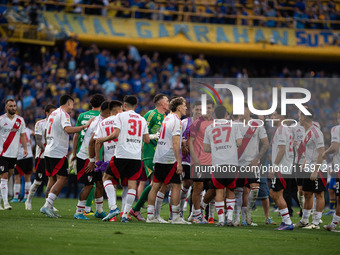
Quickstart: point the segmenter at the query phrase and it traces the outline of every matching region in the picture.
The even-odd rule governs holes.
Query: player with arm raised
[[[114,157],[118,139],[109,141],[102,144],[96,143],[96,140],[99,138],[106,137],[114,132],[114,124],[117,119],[117,115],[123,111],[122,102],[114,100],[109,103],[109,107],[111,116],[103,120],[98,126],[90,141],[89,148],[89,157],[91,158],[96,157],[96,164],[92,162],[89,163],[88,168],[93,170],[97,167],[96,171],[104,172],[106,182],[102,181],[103,185],[108,197],[109,209],[113,210],[117,207],[116,202],[116,192],[115,185],[113,185],[111,179],[111,175],[106,175],[104,171],[106,170],[107,166],[112,158]],[[95,192],[96,198],[95,200],[97,209],[95,215],[99,216],[98,213],[98,209],[102,210],[103,204],[103,197],[98,197],[99,190]],[[104,162],[100,160],[100,155],[102,146],[103,146]],[[125,202],[125,198],[122,194],[122,208],[124,208]],[[116,217],[114,217],[110,220],[116,221]]]
[[[106,173],[103,178],[104,188],[107,181],[112,180],[114,184],[118,184],[118,180],[120,179],[122,183],[127,182],[128,184],[128,193],[126,199],[126,203],[124,208],[122,208],[123,212],[121,221],[125,223],[128,222],[127,216],[136,197],[137,181],[141,174],[142,168],[141,160],[142,156],[142,148],[143,142],[147,144],[150,142],[147,126],[145,119],[135,112],[138,102],[137,96],[132,95],[124,96],[124,106],[125,112],[120,113],[117,117],[117,121],[114,122],[114,131],[111,135],[104,138],[98,138],[95,143],[103,143],[118,138],[115,155],[110,162],[110,167],[107,168]],[[119,214],[120,212],[118,208],[112,210],[110,207],[110,212],[102,221],[107,221]]]
[[[6,114],[0,116],[0,168],[1,188],[1,192],[2,198],[4,202],[4,209],[11,210],[12,208],[8,202],[8,180],[12,173],[17,160],[19,144],[20,140],[24,150],[23,155],[24,159],[28,154],[27,149],[27,142],[25,136],[25,124],[24,119],[16,114],[16,103],[14,99],[8,99],[5,103]],[[0,210],[2,207],[0,204]]]
[[[336,171],[332,175],[336,176],[336,189],[337,203],[336,210],[333,216],[331,223],[327,225],[324,225],[324,229],[330,231],[334,232],[338,232],[336,229],[340,220],[340,166],[340,111],[338,111],[337,118],[338,125],[332,128],[331,133],[331,145],[324,153],[322,157],[326,159],[329,154],[333,154],[333,160],[334,168]]]
[[[89,147],[90,141],[95,131],[100,123],[110,115],[109,105],[109,101],[104,101],[100,107],[100,115],[93,118],[90,125],[87,129],[80,149],[77,155],[77,178],[78,182],[83,183],[84,186],[80,193],[76,211],[74,215],[74,219],[89,220],[89,218],[85,217],[83,213],[85,208],[86,200],[89,194],[93,187],[94,183],[96,183],[95,192],[96,198],[103,198],[103,193],[102,172],[94,172],[94,168],[88,168],[89,163],[95,163],[95,157],[89,157]],[[102,207],[96,211],[95,216],[97,218],[103,218],[107,215],[103,212]]]
[[[57,107],[51,104],[50,104],[45,107],[46,118],[39,121],[35,124],[35,129],[34,133],[36,142],[35,165],[35,179],[32,185],[31,185],[27,200],[25,203],[25,210],[32,210],[31,201],[34,196],[36,191],[41,184],[43,179],[46,174],[45,161],[44,156],[44,152],[46,144],[45,139],[45,127],[49,116],[53,111],[57,109]],[[54,178],[49,177],[45,195],[47,198],[49,190],[54,183]]]
[[[282,109],[278,108],[272,115],[273,122],[276,126],[276,130],[273,136],[272,141],[272,167],[269,169],[268,178],[272,180],[270,194],[276,205],[279,209],[280,215],[282,219],[282,222],[278,228],[275,229],[280,230],[294,230],[289,213],[286,202],[283,197],[283,192],[286,188],[286,183],[285,179],[292,178],[292,170],[294,157],[293,152],[293,134],[288,126],[281,125],[281,121],[284,120],[284,116],[280,114]]]
[[[30,129],[26,127],[25,130],[25,137],[27,144],[27,150],[28,154],[24,159],[24,149],[21,143],[20,144],[18,153],[17,162],[14,171],[14,198],[9,202],[19,202],[19,195],[21,188],[21,177],[24,177],[25,183],[24,190],[25,194],[23,200],[22,198],[21,202],[26,202],[27,198],[31,185],[31,178],[33,167],[33,156],[31,136],[33,135],[33,133]]]
[[[231,124],[231,122],[226,120],[229,115],[225,107],[223,106],[219,106],[215,108],[215,119],[213,124],[209,125],[206,129],[204,137],[204,151],[212,154],[212,167],[225,167],[230,169],[234,168],[235,171],[231,171],[226,173],[212,173],[212,182],[216,190],[215,205],[218,216],[218,226],[224,226],[226,220],[227,225],[231,226],[232,224],[233,209],[235,204],[235,196],[233,191],[236,186],[236,180],[238,173],[237,171],[238,167],[237,148],[242,144],[240,129],[236,126]],[[227,216],[225,214],[224,190],[226,189]]]
[[[173,218],[172,221],[173,224],[188,224],[179,214],[180,201],[181,179],[182,170],[183,170],[180,152],[181,148],[182,132],[182,123],[180,118],[186,114],[186,100],[182,97],[178,97],[170,100],[170,113],[164,120],[162,124],[154,158],[155,168],[152,187],[148,197],[147,220],[148,223],[161,223],[158,218],[155,217],[155,202],[157,193],[163,184],[167,185],[171,183],[171,191],[172,195],[171,202]]]
[[[92,109],[79,115],[76,123],[76,127],[79,126],[84,125],[92,118],[100,115],[100,108],[101,104],[105,101],[105,97],[103,95],[99,94],[95,94],[91,97],[90,102],[90,104],[92,108]],[[82,130],[81,132],[74,134],[73,139],[72,155],[71,162],[73,162],[76,158],[76,156],[80,149],[82,145],[84,138],[86,130]],[[87,198],[85,209],[85,215],[90,215],[94,213],[92,212],[91,211],[91,207],[92,201],[94,196],[95,188],[93,187],[89,194]]]
[[[324,137],[319,128],[314,125],[312,120],[314,113],[312,109],[308,107],[307,110],[313,115],[305,115],[299,111],[299,121],[304,128],[305,132],[303,139],[303,143],[305,156],[305,160],[302,167],[306,177],[303,180],[303,188],[305,199],[305,201],[302,218],[295,226],[306,229],[318,229],[325,203],[324,198],[324,193],[327,184],[325,177],[322,173],[324,166],[322,165],[323,161],[322,157],[324,152]],[[316,201],[316,210],[313,215],[313,219],[312,223],[308,223],[313,205],[313,194],[315,195]]]
[[[74,100],[71,96],[64,94],[66,95],[61,96],[59,101],[60,105],[58,109],[51,113],[48,119],[46,127],[46,138],[47,144],[45,150],[45,160],[47,175],[58,177],[54,185],[53,185],[44,205],[39,211],[49,217],[59,217],[53,210],[53,206],[54,202],[64,186],[66,186],[68,174],[67,170],[68,168],[68,162],[67,157],[69,146],[69,134],[77,133],[87,128],[90,122],[85,125],[77,127],[72,127],[70,118],[74,105]]]

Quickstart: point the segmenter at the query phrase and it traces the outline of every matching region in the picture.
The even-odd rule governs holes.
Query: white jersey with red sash
[[[46,146],[45,138],[44,133],[45,135],[45,128],[47,121],[47,119],[46,118],[39,121],[35,124],[35,132],[34,130],[35,135],[39,135],[43,137],[42,138],[41,142]],[[36,147],[36,152],[35,157],[39,160],[44,158],[44,152],[37,144]],[[37,163],[38,165],[38,162]]]
[[[334,153],[333,158],[333,162],[335,166],[335,169],[340,167],[340,125],[336,125],[338,126],[333,127],[331,131],[331,140],[332,144],[334,142],[339,144],[338,151]],[[339,171],[338,174],[340,173]]]
[[[277,164],[280,168],[280,173],[286,175],[288,175],[292,173],[292,169],[294,157],[293,148],[293,134],[290,127],[282,126],[281,124],[281,126],[277,128],[274,134],[272,141],[272,163],[273,165],[275,161],[278,154],[280,144],[285,146],[285,152],[283,157],[279,163]]]
[[[252,119],[248,122],[248,125],[241,125],[237,124],[240,130],[242,137],[242,144],[238,149],[238,157],[239,165],[241,166],[245,166],[250,165],[251,161],[257,156],[259,152],[259,148],[260,140],[267,137],[266,129],[262,126],[262,122],[258,120]]]
[[[318,153],[318,149],[324,147],[324,138],[323,134],[319,128],[318,128],[314,125],[312,125],[306,132],[303,141],[304,144],[306,149],[305,152],[305,170],[311,171],[312,170],[318,168],[314,165],[317,163]],[[327,183],[326,179],[322,176],[322,172],[320,171],[319,172],[319,177],[322,181],[325,187],[326,187]],[[321,165],[319,171],[324,167],[322,166]]]
[[[25,137],[27,144],[27,151],[28,155],[25,158],[33,158],[33,155],[31,143],[31,137],[33,134],[33,133],[29,128],[25,128]],[[24,150],[20,140],[20,143],[18,155],[17,160],[21,160],[24,159]]]
[[[17,158],[19,149],[20,139],[20,134],[25,133],[25,127],[26,129],[25,123],[23,118],[17,115],[16,114],[12,120],[8,118],[7,114],[3,114],[5,115],[0,116],[0,156],[11,158]]]

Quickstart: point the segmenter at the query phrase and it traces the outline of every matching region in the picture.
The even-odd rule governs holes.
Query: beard
[[[16,110],[8,110],[8,112],[10,115],[14,115],[16,112]]]

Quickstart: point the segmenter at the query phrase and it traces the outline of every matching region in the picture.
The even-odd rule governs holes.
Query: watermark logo
[[[202,113],[203,115],[207,114],[207,94],[211,97],[216,105],[217,104],[215,98],[211,92],[206,89],[209,88],[215,95],[218,99],[221,105],[222,105],[221,97],[220,96],[216,89],[220,89],[227,90],[231,93],[233,100],[233,114],[238,115],[244,115],[244,111],[245,97],[243,92],[240,88],[235,85],[229,84],[215,84],[213,86],[199,82],[199,84],[203,85],[205,88],[200,88],[201,92],[202,91],[206,93],[201,94],[202,108]],[[280,89],[281,98],[281,115],[285,116],[287,113],[287,105],[294,105],[305,115],[313,115],[302,105],[310,101],[311,97],[310,91],[304,88],[290,87],[284,87]],[[266,110],[255,109],[253,102],[253,95],[254,91],[252,87],[247,87],[247,104],[249,109],[252,114],[257,115],[268,115],[272,114],[276,111],[278,104],[278,93],[279,87],[272,87],[272,103],[270,108]],[[297,98],[296,95],[304,95],[304,97]],[[288,98],[288,94],[293,94],[292,98]]]

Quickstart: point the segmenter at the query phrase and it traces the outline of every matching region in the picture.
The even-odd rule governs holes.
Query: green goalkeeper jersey
[[[144,116],[147,122],[149,134],[156,134],[160,130],[162,122],[166,116],[165,114],[161,114],[156,110],[158,109],[154,109],[147,112]],[[155,152],[155,151],[157,144],[157,140],[150,140],[150,144],[143,144],[143,148],[142,159],[145,160],[149,159],[153,159]]]
[[[76,125],[77,126],[87,125],[85,124],[92,118],[100,115],[100,111],[95,110],[91,110],[80,114],[77,120]],[[77,153],[78,153],[80,149],[85,136],[86,130],[82,130],[79,134],[77,146]]]

